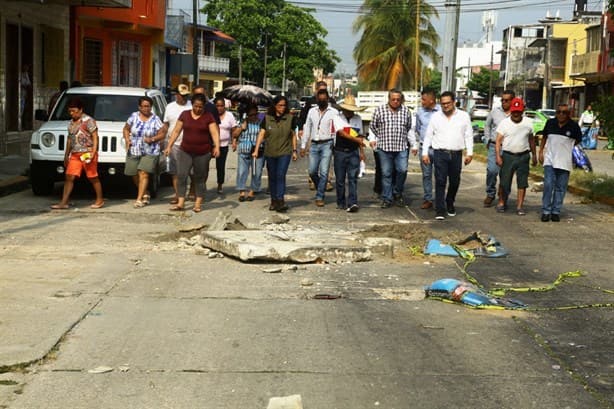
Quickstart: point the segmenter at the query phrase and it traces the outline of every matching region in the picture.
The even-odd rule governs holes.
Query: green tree
[[[489,95],[491,84],[491,79],[492,81],[493,90],[496,82],[499,77],[499,70],[491,70],[485,67],[481,67],[479,73],[472,74],[470,79],[467,83],[467,87],[471,90],[477,91],[482,97],[488,97]]]
[[[428,69],[425,73],[425,77],[428,79],[424,86],[425,89],[429,89],[434,91],[438,95],[441,88],[442,78],[442,73],[435,69]]]
[[[439,37],[431,21],[431,17],[438,17],[437,9],[422,0],[365,0],[360,9],[362,14],[354,21],[353,27],[354,33],[362,32],[361,37],[355,47],[353,53],[357,66],[359,79],[369,90],[376,90],[396,88],[407,89],[413,87],[418,89],[419,75],[426,58],[432,61],[438,61],[438,55],[436,49],[439,43]],[[416,46],[419,46],[418,65],[418,73],[415,72]],[[419,13],[419,33],[416,39],[416,13]]]
[[[261,84],[264,76],[265,62],[264,64],[265,50],[267,55],[266,74],[273,83],[281,84],[283,76],[284,44],[285,50],[286,78],[295,82],[299,88],[313,81],[313,68],[322,68],[325,73],[334,71],[336,63],[340,60],[334,51],[330,49],[324,39],[327,32],[311,13],[315,10],[296,6],[283,0],[209,0],[202,10],[207,16],[207,24],[217,27],[237,40],[232,53],[231,75],[238,76],[238,54],[236,49],[240,43],[242,48],[243,77]],[[230,49],[221,51],[230,56]]]

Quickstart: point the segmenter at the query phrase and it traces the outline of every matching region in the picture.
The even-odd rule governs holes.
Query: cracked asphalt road
[[[300,394],[305,408],[439,408],[452,406],[460,408],[610,408],[614,406],[614,328],[612,308],[533,311],[481,311],[421,298],[423,286],[442,277],[463,278],[458,259],[408,256],[402,246],[395,256],[379,255],[371,262],[338,264],[306,264],[289,270],[285,264],[244,263],[228,258],[211,258],[201,249],[178,240],[178,230],[211,223],[219,210],[231,210],[245,224],[260,229],[260,220],[269,216],[267,196],[239,205],[229,182],[226,197],[209,197],[201,214],[168,212],[167,187],[149,208],[133,210],[131,196],[113,195],[101,211],[88,210],[89,191],[74,197],[77,210],[47,212],[53,198],[38,198],[26,191],[0,198],[0,408],[265,408],[270,397]],[[583,270],[586,276],[563,284],[556,291],[514,295],[532,306],[546,308],[614,302],[614,295],[599,289],[613,289],[611,239],[614,228],[611,208],[568,197],[562,223],[539,223],[539,195],[528,193],[528,216],[520,217],[482,208],[483,164],[466,167],[457,204],[458,216],[436,224],[432,212],[419,210],[418,174],[408,175],[408,206],[381,210],[370,192],[372,174],[360,181],[361,212],[352,215],[334,209],[332,195],[324,209],[313,206],[302,163],[293,166],[289,180],[290,223],[293,227],[356,232],[373,228],[398,233],[399,224],[436,237],[459,237],[476,230],[495,235],[511,251],[507,259],[481,259],[467,268],[487,288],[504,285],[513,287],[549,285],[561,272]],[[113,370],[96,374],[88,371],[105,365]],[[316,294],[340,295],[334,299],[313,299]],[[270,267],[281,267],[280,273],[263,273]]]

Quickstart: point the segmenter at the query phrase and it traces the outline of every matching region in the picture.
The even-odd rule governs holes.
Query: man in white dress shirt
[[[424,164],[430,164],[429,148],[433,148],[433,159],[435,171],[435,207],[437,220],[445,220],[446,212],[448,216],[456,216],[456,211],[454,205],[456,195],[460,184],[463,159],[463,149],[466,149],[465,166],[471,162],[473,153],[473,134],[470,117],[466,112],[456,108],[454,93],[447,91],[441,94],[440,101],[441,110],[433,114],[428,126],[422,148],[422,160]],[[446,186],[449,180],[448,190],[446,195]]]

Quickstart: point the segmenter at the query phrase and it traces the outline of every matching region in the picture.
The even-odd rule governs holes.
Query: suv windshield
[[[78,94],[74,93],[68,94],[65,93],[59,102],[50,120],[59,120],[66,121],[70,119],[67,108],[68,102],[74,98],[79,98],[82,102],[84,107],[83,112],[91,116],[97,121],[108,121],[125,122],[133,112],[137,111],[139,96],[131,95],[115,95],[93,94]],[[159,117],[160,113],[156,112]]]

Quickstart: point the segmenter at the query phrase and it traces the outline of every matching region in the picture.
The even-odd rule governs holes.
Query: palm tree
[[[354,49],[353,55],[357,64],[359,80],[370,90],[376,90],[396,88],[406,89],[412,86],[417,90],[420,78],[420,72],[426,58],[436,63],[439,59],[436,49],[439,43],[439,36],[430,21],[431,17],[438,17],[437,9],[422,0],[365,0],[360,9],[362,13],[354,22],[353,27],[354,34],[362,31],[361,37]],[[419,12],[419,41],[416,38],[416,12]],[[416,46],[419,42],[418,64],[416,64]],[[420,67],[416,73],[415,66]]]

